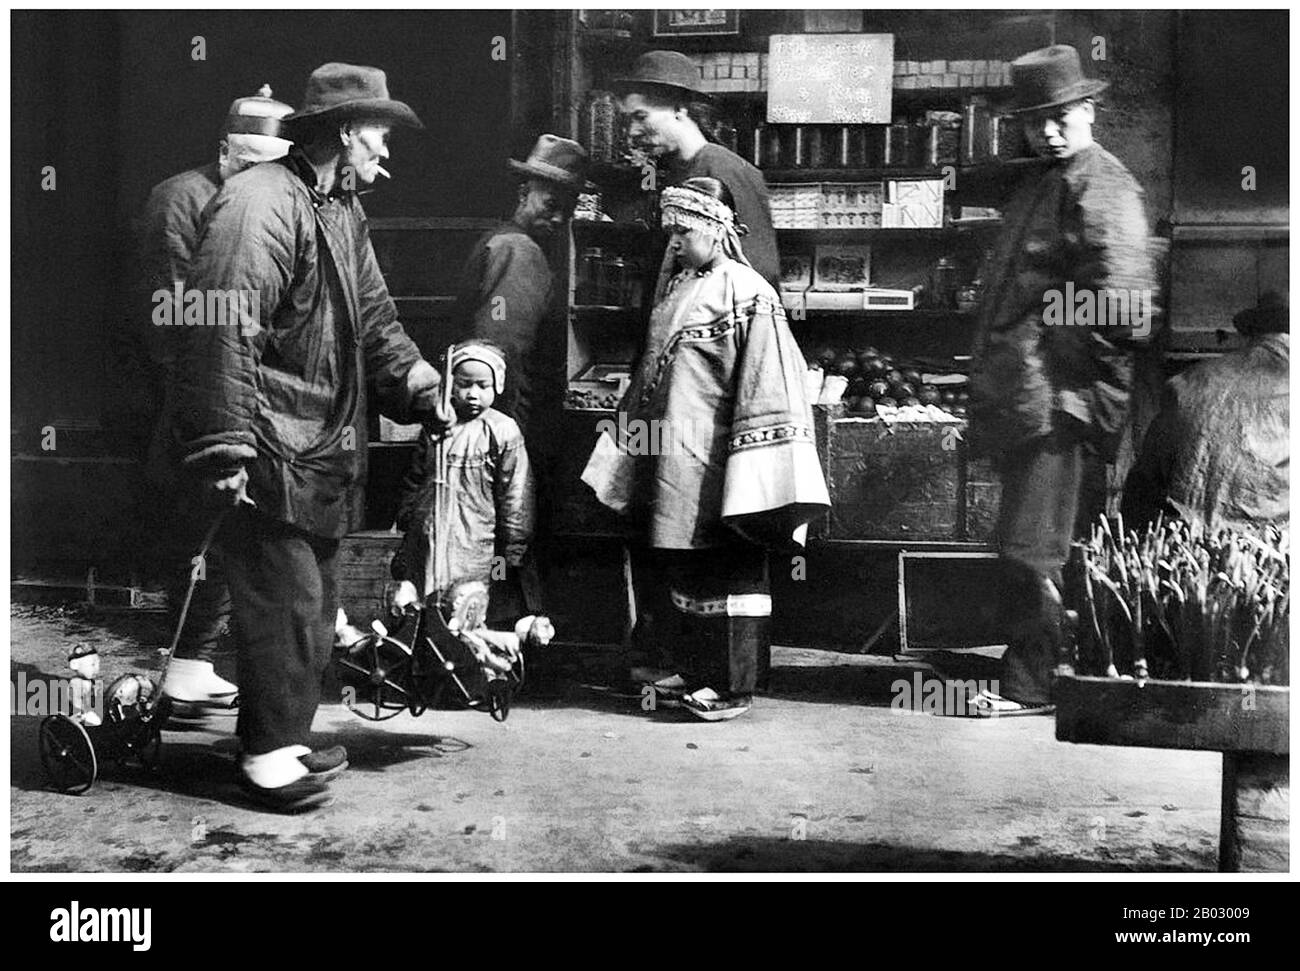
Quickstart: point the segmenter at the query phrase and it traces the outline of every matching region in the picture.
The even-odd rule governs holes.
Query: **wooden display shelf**
[[[961,87],[892,88],[892,99],[894,104],[909,107],[923,106],[930,107],[960,106],[965,100],[973,96],[981,96],[996,100],[1008,97],[1012,90],[1010,86],[968,86]],[[767,88],[753,91],[719,91],[709,92],[710,96],[724,103],[729,102],[736,103],[765,102],[769,93]],[[831,125],[839,123],[825,123]]]
[[[834,183],[876,182],[892,179],[941,179],[945,177],[944,167],[920,166],[902,166],[896,167],[877,166],[848,168],[774,168],[760,169],[769,184],[829,182]],[[956,171],[958,188],[953,191],[960,192],[963,178],[981,179],[1013,174],[1040,160],[1033,158],[1014,158],[1010,159],[989,159],[974,163],[953,165]]]
[[[1075,743],[1223,752],[1222,806],[1219,869],[1226,872],[1280,872],[1289,870],[1289,687],[1152,680],[1143,681],[1067,675],[1056,678],[1056,739]]]

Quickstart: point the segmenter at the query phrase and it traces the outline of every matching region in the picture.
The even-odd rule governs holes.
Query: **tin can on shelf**
[[[919,168],[922,149],[921,135],[927,130],[904,121],[892,124],[886,129],[883,166],[894,168]]]
[[[808,167],[808,153],[807,130],[805,126],[799,125],[787,125],[780,128],[780,143],[781,167],[794,168],[801,168]]]
[[[838,166],[842,168],[864,168],[873,164],[868,158],[868,126],[858,125],[845,125],[838,128]]]

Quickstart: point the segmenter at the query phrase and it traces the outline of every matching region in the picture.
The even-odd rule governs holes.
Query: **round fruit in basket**
[[[861,416],[870,417],[876,415],[876,409],[875,402],[869,397],[864,397],[857,400],[856,404],[852,411],[856,414]]]
[[[968,404],[970,397],[968,392],[964,390],[956,392],[956,397],[957,403],[964,405]]]
[[[940,402],[943,407],[951,407],[957,403],[957,398],[955,392],[949,391],[944,391],[940,393]]]
[[[904,380],[915,387],[920,387],[922,383],[922,378],[920,373],[916,370],[906,370],[903,375]]]
[[[899,401],[900,407],[919,407],[921,403],[919,399],[914,396],[910,396]]]
[[[852,378],[858,374],[858,367],[856,359],[850,355],[845,355],[836,359],[833,368],[833,373],[846,377]]]
[[[861,398],[856,396],[845,396],[841,400],[845,407],[846,411],[851,413],[857,410],[861,400]]]
[[[951,411],[955,416],[963,418],[967,416],[967,408],[963,405],[957,405],[952,408]]]
[[[889,396],[890,392],[890,386],[886,381],[878,379],[869,383],[867,390],[869,395],[875,399],[881,399]]]
[[[817,351],[812,359],[820,363],[825,367],[831,364],[837,357],[835,350],[828,346],[822,346]]]
[[[922,405],[939,405],[941,398],[940,392],[932,386],[924,386],[917,395]]]
[[[901,371],[894,369],[888,369],[885,375],[885,380],[889,382],[892,385],[902,384],[905,380]]]
[[[877,357],[867,357],[861,362],[864,373],[872,377],[882,377],[889,371],[889,365],[884,359]]]
[[[915,397],[915,391],[914,387],[906,382],[891,383],[890,388],[890,393],[893,398],[900,401],[907,398],[911,398]]]

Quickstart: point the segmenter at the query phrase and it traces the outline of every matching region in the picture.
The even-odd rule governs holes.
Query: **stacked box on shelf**
[[[883,183],[823,183],[820,187],[820,227],[831,229],[845,228],[852,229],[879,228],[882,224],[882,211],[884,188]]]
[[[880,227],[888,229],[927,229],[942,228],[944,219],[943,206],[944,183],[943,179],[900,179],[887,181],[885,185],[885,200],[882,206]]]
[[[821,210],[821,183],[772,185],[769,190],[769,197],[774,227],[780,229],[819,229]]]
[[[894,88],[904,90],[985,87],[997,87],[1010,85],[1010,66],[1007,62],[996,60],[965,60],[951,61],[940,60],[936,61],[894,61]]]
[[[716,52],[690,55],[700,72],[701,90],[713,92],[738,92],[759,91],[764,89],[763,65],[766,55],[761,55],[757,52]]]

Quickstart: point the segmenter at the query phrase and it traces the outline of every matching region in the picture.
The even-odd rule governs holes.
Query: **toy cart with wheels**
[[[415,717],[440,704],[449,686],[456,700],[470,708],[486,711],[498,722],[508,718],[512,699],[525,682],[524,647],[546,645],[554,634],[548,619],[543,616],[526,616],[511,633],[488,630],[484,623],[488,599],[487,585],[478,580],[456,584],[442,605],[432,595],[393,636],[376,620],[371,631],[335,654],[335,666],[350,709],[367,720],[385,720],[407,710]]]
[[[98,653],[91,645],[79,644],[68,658],[72,669],[70,713],[55,713],[44,718],[39,729],[39,753],[48,783],[54,790],[68,794],[83,794],[93,786],[104,763],[135,764],[152,771],[159,767],[161,748],[161,733],[172,711],[171,701],[159,690],[181,636],[200,572],[192,575],[158,682],[143,674],[125,674],[112,682],[99,700],[95,695],[100,666]],[[228,511],[219,512],[209,527],[198,552],[198,560],[206,556]]]
[[[555,633],[546,616],[530,615],[516,623],[514,633],[487,629],[488,584],[479,578],[458,578],[448,550],[448,528],[456,514],[455,479],[449,473],[448,442],[456,423],[451,401],[453,347],[445,353],[439,418],[440,430],[435,444],[432,518],[434,527],[423,576],[423,603],[411,583],[410,597],[400,608],[405,616],[395,637],[377,620],[369,633],[355,632],[335,655],[335,665],[349,708],[368,720],[386,720],[405,710],[416,716],[439,703],[448,685],[465,706],[488,712],[497,722],[507,719],[512,699],[524,682],[523,648],[547,644]]]
[[[141,675],[129,674],[116,679],[105,692],[102,721],[93,711],[51,714],[42,720],[39,731],[40,758],[49,784],[57,791],[67,794],[83,794],[93,786],[104,763],[135,764],[152,771],[158,767],[161,748],[161,731],[170,711],[169,701],[159,693],[152,679]]]

